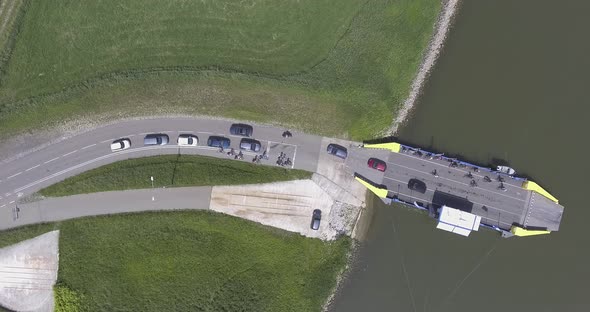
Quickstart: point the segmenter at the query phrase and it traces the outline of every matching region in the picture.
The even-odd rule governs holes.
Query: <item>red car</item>
[[[387,167],[385,162],[379,159],[374,158],[370,158],[367,163],[369,167],[383,172],[385,171]]]

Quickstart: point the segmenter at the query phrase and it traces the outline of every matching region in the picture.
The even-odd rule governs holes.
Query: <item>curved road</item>
[[[165,154],[195,154],[222,157],[229,157],[219,153],[218,149],[206,146],[209,135],[221,135],[230,138],[232,147],[237,150],[241,137],[229,135],[231,121],[194,118],[160,118],[155,119],[124,121],[119,123],[98,128],[44,147],[22,157],[0,163],[0,222],[11,222],[17,215],[16,208],[19,198],[30,194],[66,178],[103,165],[124,159]],[[316,172],[323,137],[293,132],[293,137],[285,139],[281,136],[284,129],[275,127],[254,125],[253,138],[262,142],[262,148],[268,150],[269,159],[261,162],[274,166],[279,152],[286,153],[293,161],[293,168]],[[170,145],[143,147],[143,137],[149,133],[164,133],[170,136]],[[197,147],[177,147],[176,141],[178,134],[194,134],[199,138]],[[118,138],[129,138],[132,143],[131,148],[123,151],[111,152],[109,143]],[[251,161],[255,153],[246,152],[243,161]]]

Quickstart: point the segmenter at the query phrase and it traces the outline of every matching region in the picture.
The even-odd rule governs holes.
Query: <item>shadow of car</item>
[[[422,181],[417,179],[410,179],[408,183],[408,188],[412,190],[416,191],[423,194],[426,192],[427,188],[426,184]]]
[[[230,140],[227,138],[219,136],[210,136],[208,139],[207,144],[208,146],[213,147],[218,147],[229,148],[230,144]]]
[[[253,127],[249,125],[245,124],[232,124],[230,128],[230,134],[235,135],[248,137],[252,136],[253,132]]]
[[[335,144],[332,143],[327,146],[327,150],[328,154],[330,154],[340,158],[345,159],[347,156],[347,149],[341,145]]]
[[[164,134],[149,134],[144,137],[144,145],[148,146],[151,145],[164,145],[168,144],[169,140],[169,139],[168,135]]]
[[[246,138],[245,138],[240,141],[240,149],[245,150],[256,152],[259,152],[261,148],[261,144],[258,140]]]
[[[320,225],[321,217],[321,210],[319,209],[315,209],[313,212],[312,217],[311,224],[310,226],[312,230],[318,230]]]

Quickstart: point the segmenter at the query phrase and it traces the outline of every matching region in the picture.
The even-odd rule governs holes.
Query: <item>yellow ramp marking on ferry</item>
[[[557,203],[558,203],[558,199],[553,196],[536,183],[532,181],[524,181],[522,187],[525,189],[529,190],[534,191]]]
[[[354,178],[358,181],[368,189],[374,193],[381,198],[386,198],[388,191],[387,189],[384,189],[376,187],[372,185],[368,182],[364,180],[357,176],[357,177]]]
[[[391,142],[389,143],[369,144],[362,145],[366,148],[372,148],[387,149],[395,153],[399,153],[401,149],[401,145],[399,143]]]
[[[548,234],[550,233],[550,231],[544,230],[529,230],[519,227],[515,226],[511,226],[511,233],[515,235],[516,236],[524,237],[525,236],[530,236]]]

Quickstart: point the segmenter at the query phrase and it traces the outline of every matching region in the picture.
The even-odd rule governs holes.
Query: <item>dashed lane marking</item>
[[[61,156],[64,157],[69,156],[70,155],[78,151],[79,150],[74,150],[74,151],[67,153]]]
[[[60,158],[61,157],[58,157],[54,158],[43,163],[46,164],[52,162]]]
[[[25,170],[25,172],[27,172],[36,168],[40,167],[40,163],[39,165],[34,166]]]
[[[11,204],[15,203],[14,199],[13,201],[10,201],[9,204]]]
[[[86,146],[80,149],[82,150],[92,147],[98,145],[96,144],[97,143]]]
[[[7,180],[17,176],[21,174],[22,172],[22,171],[15,174],[8,177],[7,176]]]
[[[6,204],[5,204],[1,206],[0,207],[1,208],[2,208],[6,206]]]

